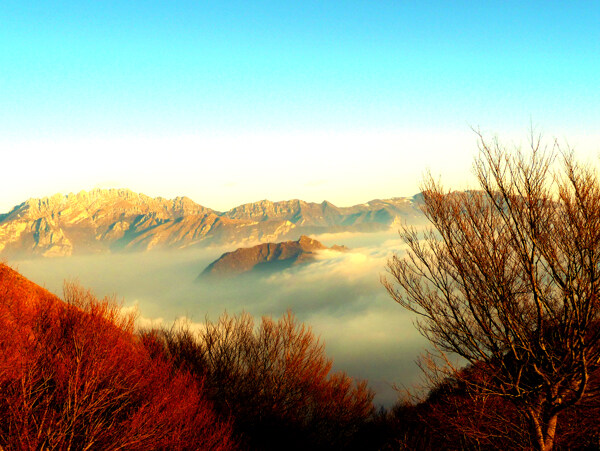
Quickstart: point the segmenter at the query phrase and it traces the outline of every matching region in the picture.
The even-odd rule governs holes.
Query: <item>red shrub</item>
[[[205,381],[207,395],[214,401],[217,411],[225,418],[233,418],[235,432],[251,449],[332,449],[351,448],[362,430],[371,419],[373,411],[372,399],[373,395],[364,382],[356,383],[344,373],[331,373],[332,361],[325,356],[323,344],[318,341],[309,328],[297,322],[289,312],[279,320],[263,317],[260,325],[255,329],[253,318],[247,314],[235,317],[223,315],[216,324],[208,321],[204,330],[196,334],[187,329],[163,332],[166,352],[176,365],[187,369]]]
[[[0,446],[4,449],[133,449],[231,449],[230,426],[216,421],[210,404],[202,394],[202,381],[172,367],[166,359],[152,358],[133,333],[134,317],[121,315],[117,305],[109,299],[99,301],[89,292],[71,285],[65,288],[65,303],[20,276],[5,266],[0,265],[0,411]]]

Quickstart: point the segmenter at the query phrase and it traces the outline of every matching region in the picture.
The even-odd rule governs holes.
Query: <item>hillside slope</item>
[[[0,263],[0,394],[0,450],[40,449],[199,449],[224,450],[235,449],[229,424],[218,420],[202,389],[203,382],[176,368],[139,338],[133,331],[133,316],[123,315],[119,306],[107,300],[98,300],[91,293],[75,286],[68,287],[65,294],[65,302],[22,276],[7,266]]]

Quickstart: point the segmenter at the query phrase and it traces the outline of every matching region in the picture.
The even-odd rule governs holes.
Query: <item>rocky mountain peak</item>
[[[299,246],[303,249],[307,250],[318,249],[322,249],[326,248],[323,244],[316,240],[312,239],[309,237],[305,235],[301,235],[297,242]]]
[[[252,247],[242,248],[224,254],[208,266],[199,277],[204,278],[210,276],[226,277],[252,271],[271,271],[285,268],[299,264],[308,263],[316,258],[318,251],[328,249],[342,252],[348,250],[343,246],[335,246],[328,248],[320,242],[303,234],[297,241],[287,241],[276,243],[264,243]]]

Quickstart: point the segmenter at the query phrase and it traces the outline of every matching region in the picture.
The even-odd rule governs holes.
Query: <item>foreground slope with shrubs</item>
[[[278,320],[264,317],[257,326],[250,315],[223,316],[216,322],[208,321],[197,331],[184,327],[136,332],[133,315],[123,315],[119,306],[109,299],[98,300],[89,291],[67,284],[63,301],[4,265],[0,267],[0,444],[2,450],[59,449],[135,450],[236,449],[498,449],[532,449],[526,418],[507,400],[470,389],[464,384],[491,377],[476,365],[463,369],[459,379],[441,377],[428,383],[430,390],[423,398],[401,403],[389,411],[373,412],[372,393],[364,382],[356,383],[347,374],[331,372],[332,362],[325,355],[322,343],[289,313]],[[600,372],[593,372],[589,381],[590,394],[585,401],[562,413],[555,444],[555,449],[597,449],[600,444]]]
[[[134,318],[122,315],[117,305],[109,300],[98,300],[90,293],[74,286],[67,286],[64,302],[4,265],[0,265],[0,412],[0,448],[8,450],[55,449],[147,450],[152,449],[204,449],[223,450],[235,448],[229,424],[218,420],[202,390],[202,380],[174,368],[169,361],[152,356],[134,334]]]
[[[111,299],[98,299],[90,292],[72,284],[65,284],[64,301],[29,281],[7,266],[0,263],[0,439],[0,450],[52,449],[155,450],[305,449],[378,449],[373,437],[374,418],[373,395],[364,382],[356,383],[344,373],[332,373],[332,361],[325,357],[323,346],[308,329],[289,314],[277,321],[265,317],[256,328],[250,315],[222,316],[216,324],[208,321],[200,333],[185,328],[136,332],[134,315],[127,314]]]

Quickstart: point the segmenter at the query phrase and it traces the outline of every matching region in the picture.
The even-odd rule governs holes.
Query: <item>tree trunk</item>
[[[536,449],[540,451],[551,451],[554,446],[555,436],[557,424],[557,415],[555,414],[546,421],[544,421],[544,416],[541,411],[541,409],[535,410],[530,408],[529,412],[530,420],[532,424],[532,428],[535,435],[535,444],[537,445]]]

